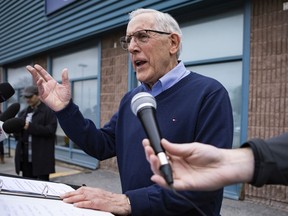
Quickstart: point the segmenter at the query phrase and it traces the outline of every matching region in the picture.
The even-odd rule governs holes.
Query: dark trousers
[[[4,155],[4,144],[2,140],[0,143],[0,155]]]
[[[0,163],[4,164],[5,163],[4,158],[4,149],[3,142],[4,141],[0,142]]]
[[[22,174],[23,177],[36,179],[39,180],[49,181],[49,174],[45,175],[36,175],[38,176],[33,175],[33,164],[29,162],[22,162],[21,166]]]

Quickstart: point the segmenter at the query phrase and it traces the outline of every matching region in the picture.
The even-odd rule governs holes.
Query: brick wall
[[[120,45],[119,40],[121,36],[125,35],[125,31],[120,31],[118,32],[114,32],[104,36],[101,40],[102,53],[101,64],[101,102],[100,100],[101,108],[101,126],[103,126],[112,116],[118,109],[119,104],[121,99],[128,89],[128,52],[123,50]],[[101,168],[107,168],[117,170],[116,158],[114,158],[100,162]]]
[[[249,138],[257,137],[268,138],[284,132],[288,132],[288,38],[288,10],[283,11],[283,2],[287,2],[287,0],[252,0],[251,30],[251,50],[250,77],[248,125],[248,134]],[[249,185],[245,185],[245,198],[254,200],[267,204],[288,209],[288,187],[280,186],[265,186],[262,188],[257,188]]]

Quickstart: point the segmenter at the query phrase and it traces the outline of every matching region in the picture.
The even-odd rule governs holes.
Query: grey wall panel
[[[164,1],[156,0],[147,0],[143,1],[129,0],[117,1],[119,0],[108,0],[104,1],[96,0],[78,0],[51,14],[46,15],[45,10],[45,0],[0,0],[0,65],[7,64],[39,53],[48,51],[53,48],[57,47],[92,36],[96,36],[103,32],[126,25],[128,18],[127,14],[135,8],[154,8],[159,10],[166,11],[187,5],[199,2],[199,0],[168,0]]]

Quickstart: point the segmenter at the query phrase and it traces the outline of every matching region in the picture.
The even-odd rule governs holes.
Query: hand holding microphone
[[[156,102],[154,97],[150,94],[146,92],[140,92],[133,97],[131,101],[131,107],[132,111],[140,120],[151,145],[159,159],[160,163],[160,170],[162,174],[168,185],[172,186],[173,182],[172,170],[167,158],[166,154],[161,145],[161,134],[159,128],[158,123],[155,116],[156,108]]]

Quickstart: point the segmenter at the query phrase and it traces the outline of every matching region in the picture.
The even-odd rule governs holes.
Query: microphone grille
[[[138,112],[141,108],[146,107],[152,107],[156,109],[156,101],[154,97],[150,94],[146,92],[142,92],[135,94],[131,101],[131,109],[135,116],[136,114],[136,117]]]
[[[8,83],[7,82],[5,83],[1,83],[0,86],[0,103],[1,103],[9,99],[15,92],[14,88]]]
[[[25,125],[25,120],[20,118],[11,118],[4,122],[2,126],[3,130],[7,133],[16,133],[21,132],[21,131]]]
[[[0,114],[0,121],[6,122],[5,121],[12,118],[16,116],[20,109],[20,104],[16,102],[17,103],[14,103],[7,108],[4,112]]]

